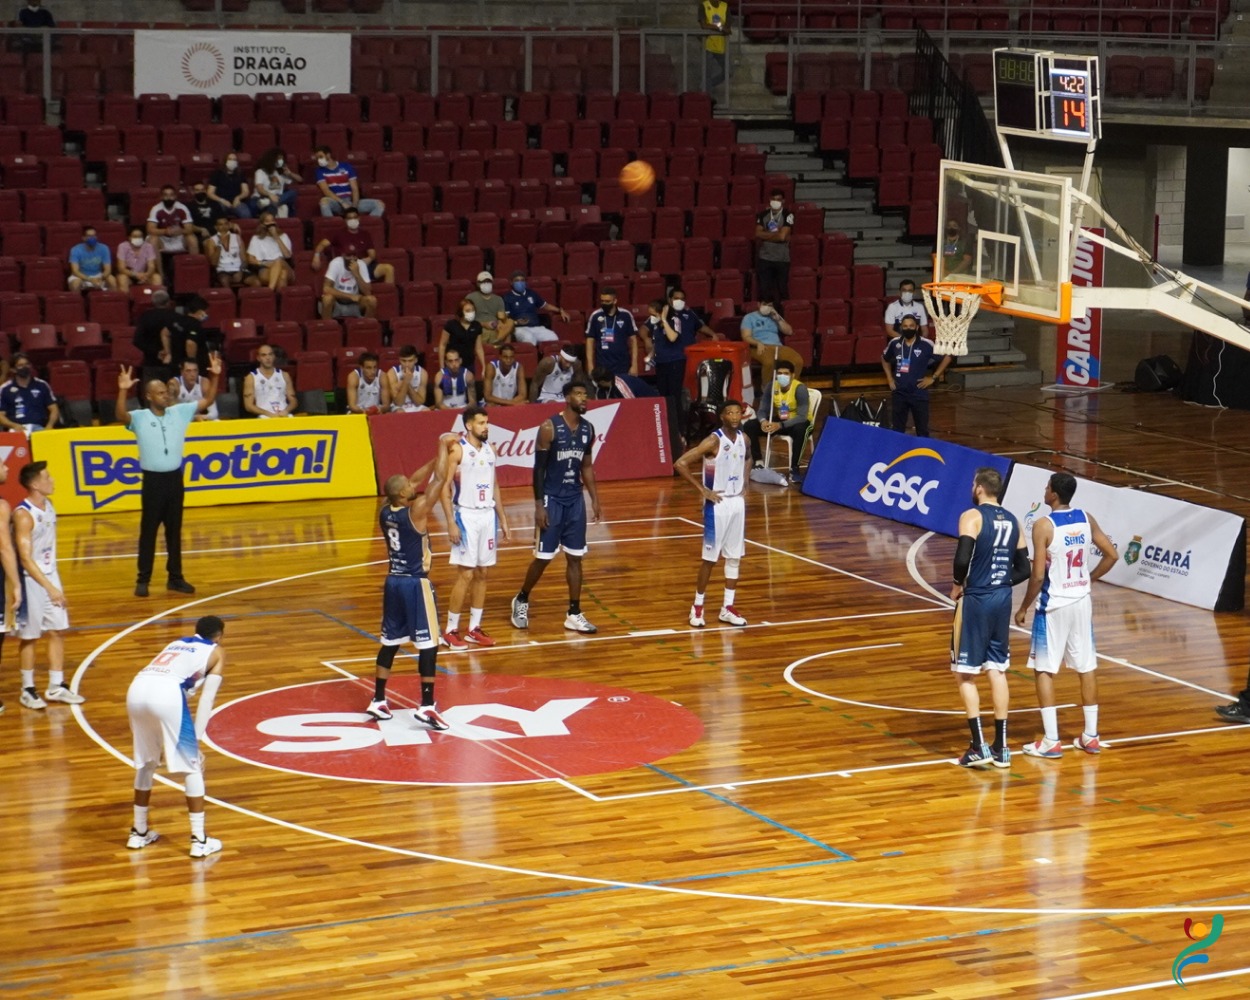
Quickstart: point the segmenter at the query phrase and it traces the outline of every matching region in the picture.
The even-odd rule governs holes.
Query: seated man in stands
[[[394,266],[388,263],[378,263],[374,241],[367,231],[361,228],[359,208],[349,207],[343,210],[345,228],[318,242],[314,249],[311,266],[314,271],[320,270],[326,254],[331,258],[338,256],[356,256],[366,265],[368,272],[367,279],[371,282],[395,282]]]
[[[177,192],[173,186],[165,185],[161,192],[161,201],[155,204],[150,211],[147,222],[147,234],[153,245],[161,254],[163,271],[167,277],[171,274],[173,256],[182,253],[200,253],[200,247],[189,208],[177,199]]]
[[[763,465],[761,441],[767,435],[784,435],[792,441],[790,483],[799,483],[799,463],[810,420],[810,396],[806,387],[798,381],[794,374],[794,365],[789,360],[779,359],[774,367],[774,380],[764,385],[757,406],[757,416],[743,424],[743,430],[750,439],[753,463],[756,468]]]
[[[356,317],[372,318],[376,311],[377,300],[371,293],[367,267],[355,256],[333,258],[327,269],[323,283],[323,292],[321,300],[321,319]]]
[[[558,314],[566,323],[569,318],[567,312],[555,304],[550,304],[529,288],[524,271],[516,271],[511,276],[512,286],[504,296],[505,310],[508,318],[514,322],[513,336],[519,342],[535,345],[541,342],[551,342],[560,339],[557,334],[540,323],[540,314]]]
[[[761,365],[761,384],[771,381],[775,360],[783,358],[792,363],[796,375],[802,371],[802,357],[794,350],[782,345],[782,337],[792,336],[793,330],[771,301],[761,299],[756,310],[746,314],[741,321],[740,332],[741,338],[750,348],[753,360]]]
[[[448,349],[445,353],[445,366],[440,371],[434,385],[435,408],[448,410],[461,409],[476,402],[476,388],[473,373],[464,367],[459,352],[454,349]]]
[[[360,357],[360,366],[349,373],[346,390],[346,396],[348,412],[367,414],[371,415],[388,411],[392,405],[388,381],[379,370],[379,357],[371,352],[365,352]]]
[[[198,402],[204,398],[208,387],[208,381],[200,375],[198,362],[191,358],[187,358],[182,362],[179,375],[170,380],[169,387],[171,403],[190,402]],[[216,420],[220,418],[216,400],[213,401],[205,412],[197,412],[193,419],[197,421]]]
[[[476,277],[477,289],[467,294],[466,298],[473,303],[478,319],[483,328],[482,341],[484,345],[497,345],[509,341],[515,324],[507,315],[503,298],[494,291],[493,277],[489,271],[482,271]]]
[[[251,188],[244,178],[239,168],[238,154],[231,150],[223,159],[223,167],[212,174],[209,180],[207,191],[209,198],[213,200],[230,216],[236,218],[250,218],[252,214],[249,203],[251,196]]]
[[[278,228],[274,214],[268,210],[260,215],[259,224],[247,247],[246,260],[249,267],[261,285],[276,291],[286,286],[294,275],[291,263],[293,253],[290,238]]]
[[[131,227],[127,240],[118,246],[116,255],[117,259],[117,288],[127,293],[132,285],[140,285],[157,287],[163,284],[156,251],[152,244],[146,239],[144,226],[139,225]]]
[[[29,434],[35,431],[55,427],[59,421],[59,411],[50,385],[45,381],[36,377],[29,355],[19,352],[12,356],[11,377],[0,388],[0,426],[10,430],[21,431]]]
[[[276,351],[272,345],[266,344],[257,349],[257,368],[245,377],[243,387],[243,404],[246,412],[261,418],[290,417],[298,404],[292,378],[276,366]]]
[[[100,243],[95,228],[89,225],[83,228],[83,241],[72,248],[69,253],[70,275],[68,279],[69,291],[82,291],[112,289],[117,289],[117,282],[112,273],[112,258],[108,247]]]
[[[596,367],[590,372],[593,385],[592,399],[612,399],[655,397],[659,394],[652,386],[638,377],[630,374],[616,375],[606,367]]]
[[[326,217],[343,214],[346,208],[353,207],[366,214],[377,217],[382,216],[385,210],[383,203],[375,199],[360,199],[358,173],[350,163],[336,161],[329,145],[320,145],[316,151],[316,163],[315,180],[322,194],[320,205],[321,215]]]
[[[202,246],[215,232],[217,219],[228,215],[225,210],[218,202],[208,197],[206,185],[201,182],[194,185],[191,199],[187,206],[191,214],[191,220],[195,235]]]
[[[427,409],[428,387],[428,376],[420,364],[419,353],[414,345],[403,345],[399,351],[399,364],[385,373],[392,407],[395,411],[410,412],[419,412]]]
[[[922,337],[927,332],[928,316],[923,302],[917,300],[915,282],[910,279],[903,279],[899,286],[899,298],[887,305],[884,316],[884,332],[888,340],[897,336],[904,316],[914,317],[921,329]]]
[[[526,376],[522,365],[516,358],[515,346],[510,343],[504,343],[499,348],[499,357],[485,365],[484,402],[490,405],[522,405],[528,402],[528,393]]]

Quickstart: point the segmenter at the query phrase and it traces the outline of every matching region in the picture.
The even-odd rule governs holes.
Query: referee
[[[209,368],[210,376],[203,400],[171,404],[168,385],[160,379],[150,379],[144,387],[148,408],[129,412],[127,406],[128,392],[138,383],[131,368],[123,366],[118,376],[118,394],[115,413],[118,422],[129,427],[136,437],[142,474],[141,501],[141,522],[138,555],[138,573],[134,596],[146,598],[153,569],[158,526],[164,524],[167,553],[168,590],[192,595],[196,589],[183,578],[181,556],[181,531],[184,500],[183,461],[186,432],[197,413],[204,413],[216,398],[218,379],[222,369],[220,357],[213,353]]]

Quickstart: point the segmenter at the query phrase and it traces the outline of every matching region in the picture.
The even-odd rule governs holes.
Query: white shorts
[[[1079,673],[1090,672],[1096,668],[1097,662],[1092,623],[1092,599],[1088,596],[1075,603],[1048,610],[1044,613],[1034,612],[1029,668],[1051,674],[1057,674],[1061,664],[1066,663],[1069,668]]]
[[[461,532],[461,542],[450,550],[450,565],[474,568],[494,566],[497,558],[496,540],[497,524],[496,511],[492,508],[470,508],[456,507],[455,517]]]
[[[150,764],[159,764],[163,757],[167,771],[174,773],[199,772],[202,768],[202,756],[195,734],[194,723],[182,688],[168,677],[140,675],[133,680],[127,693],[126,705],[134,742],[134,761],[137,768]]]
[[[541,342],[550,342],[559,340],[559,335],[552,330],[542,326],[514,327],[513,336],[518,342],[535,345]]]
[[[745,553],[745,503],[743,495],[725,497],[716,504],[704,501],[704,528],[702,560],[715,563],[721,556],[732,559],[741,559]]]
[[[18,612],[17,631],[19,638],[26,640],[39,639],[45,632],[66,630],[69,626],[67,611],[64,606],[58,607],[52,603],[46,590],[40,585],[28,577],[23,577],[24,597],[22,605]],[[55,573],[46,575],[57,588],[61,588],[59,577]]]

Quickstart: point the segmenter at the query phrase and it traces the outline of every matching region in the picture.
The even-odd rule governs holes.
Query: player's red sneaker
[[[464,641],[484,647],[492,647],[497,643],[482,628],[478,627],[470,630],[464,637]]]
[[[440,640],[455,651],[464,650],[468,648],[468,644],[460,637],[458,629],[454,629],[443,632]]]

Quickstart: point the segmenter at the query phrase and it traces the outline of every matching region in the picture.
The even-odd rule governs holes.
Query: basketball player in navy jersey
[[[442,495],[447,459],[447,443],[441,438],[437,455],[410,476],[392,475],[385,483],[386,502],[378,515],[382,534],[387,543],[389,569],[384,588],[381,645],[376,661],[374,697],[365,712],[378,721],[394,718],[386,700],[386,686],[399,645],[410,641],[418,648],[418,669],[421,680],[421,706],[413,712],[415,721],[432,731],[445,731],[450,727],[438,712],[434,696],[438,635],[438,616],[433,585],[427,576],[433,556],[427,532],[428,516]],[[416,489],[433,471],[434,475],[422,496],[416,496]]]
[[[973,508],[961,513],[954,567],[954,585],[949,596],[956,602],[951,651],[951,670],[956,673],[971,735],[971,743],[958,762],[963,766],[982,768],[989,764],[1005,769],[1011,765],[1006,733],[1009,699],[1006,674],[1009,664],[1012,586],[1029,578],[1030,568],[1025,539],[1014,516],[998,503],[1003,484],[1000,472],[991,468],[980,468],[973,477]],[[995,720],[995,737],[992,746],[987,746],[982,735],[979,694],[975,677],[985,671],[989,677]]]
[[[564,628],[583,634],[593,634],[598,630],[581,611],[582,558],[587,550],[586,537],[587,520],[582,485],[590,495],[594,522],[602,519],[592,462],[595,429],[583,416],[587,409],[588,388],[584,382],[573,380],[563,387],[566,404],[563,412],[543,422],[538,432],[533,477],[536,506],[535,515],[538,538],[535,554],[520,590],[512,602],[511,624],[518,629],[528,629],[529,595],[550,562],[561,548],[565,551],[569,601]]]
[[[0,497],[0,594],[3,594],[3,604],[0,608],[0,653],[3,648],[3,642],[8,626],[8,611],[11,606],[15,614],[22,603],[22,598],[16,551],[14,547],[10,504]],[[0,461],[0,486],[6,482],[8,474],[7,465]],[[4,711],[4,704],[0,700],[0,714]]]
[[[748,452],[745,435],[741,430],[743,408],[739,400],[725,400],[719,410],[721,427],[680,457],[675,464],[676,471],[699,491],[704,501],[704,541],[694,600],[688,620],[692,627],[701,628],[705,626],[704,609],[705,592],[716,563],[723,554],[725,583],[724,601],[718,617],[720,621],[739,627],[747,625],[747,619],[737,612],[734,603],[740,560],[745,554],[745,507],[743,494],[747,477],[746,467]],[[702,464],[702,480],[696,477],[692,469],[696,461]]]

